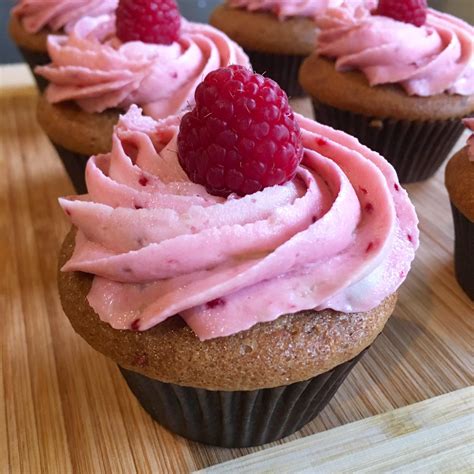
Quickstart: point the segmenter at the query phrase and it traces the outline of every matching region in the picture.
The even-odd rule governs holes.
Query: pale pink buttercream
[[[51,81],[45,93],[47,100],[54,103],[73,99],[81,108],[90,113],[101,112],[109,108],[126,108],[132,104],[140,104],[148,115],[159,118],[180,113],[189,105],[193,104],[195,88],[210,71],[232,64],[249,65],[248,58],[240,47],[220,31],[208,25],[182,21],[180,39],[170,45],[147,44],[139,41],[123,43],[115,36],[115,15],[105,15],[95,18],[85,18],[78,22],[68,36],[49,36],[48,51],[53,63],[36,68],[36,72]]]
[[[472,133],[467,142],[468,148],[468,152],[469,160],[473,162],[474,162],[474,133]],[[474,118],[468,118],[463,121],[465,125],[470,131],[474,132],[474,122]]]
[[[343,6],[352,7],[363,5],[370,9],[376,6],[377,0],[228,0],[229,7],[238,8],[244,8],[250,11],[268,11],[273,13],[278,16],[282,20],[289,17],[304,17],[315,18],[323,13],[329,8],[334,8]]]
[[[20,18],[22,24],[26,31],[30,33],[38,33],[42,28],[47,28],[53,31],[58,31],[62,29],[69,31],[76,22],[85,16],[97,16],[114,12],[118,4],[118,0],[20,0],[13,10],[12,13]]]
[[[115,128],[111,153],[90,158],[86,169],[87,195],[60,199],[61,206],[78,230],[74,254],[62,270],[88,272],[95,276],[88,300],[101,319],[116,328],[145,330],[176,314],[180,314],[201,340],[233,334],[251,327],[259,322],[274,320],[282,314],[308,309],[330,308],[347,312],[370,310],[398,288],[407,275],[418,244],[418,234],[416,214],[391,165],[348,135],[299,116],[305,155],[294,181],[240,198],[230,197],[226,199],[209,195],[203,187],[189,181],[176,159],[178,125],[142,117],[138,108],[132,107]]]
[[[353,15],[339,9],[330,9],[317,23],[321,30],[318,40],[317,51],[320,55],[336,58],[336,70],[357,69],[363,71],[371,85],[396,83],[402,86],[409,95],[428,96],[443,93],[469,95],[474,94],[474,28],[461,20],[449,15],[429,9],[426,24],[420,27],[394,20],[385,16],[371,15],[367,11]]]

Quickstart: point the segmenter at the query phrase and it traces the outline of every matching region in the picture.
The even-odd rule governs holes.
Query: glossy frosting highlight
[[[356,69],[363,72],[372,86],[380,84],[399,84],[409,95],[428,96],[444,93],[466,95],[474,94],[474,28],[458,18],[429,9],[426,24],[420,27],[398,21],[382,16],[372,15],[367,11],[358,10],[355,14],[341,9],[330,9],[317,23],[321,30],[318,40],[317,52],[321,55],[336,59],[336,69],[342,71]]]
[[[48,28],[56,32],[62,29],[69,31],[76,22],[85,16],[97,16],[114,12],[118,4],[118,0],[20,0],[11,12],[20,18],[22,24],[26,31],[33,34],[38,32],[44,28]]]
[[[83,271],[96,275],[87,300],[102,319],[117,329],[145,330],[176,314],[180,314],[201,340],[234,334],[263,321],[271,321],[283,314],[308,309],[330,308],[350,313],[372,309],[395,291],[405,279],[418,244],[417,216],[392,167],[378,154],[369,150],[352,137],[298,115],[306,154],[294,181],[240,198],[210,196],[203,187],[189,181],[179,164],[176,153],[177,123],[170,121],[158,123],[141,115],[139,108],[132,107],[115,128],[112,153],[91,158],[85,171],[89,194],[61,199],[60,203],[73,225],[78,228],[74,254],[62,271]]]
[[[194,89],[210,71],[232,64],[249,65],[249,60],[241,48],[223,33],[208,25],[188,22],[183,19],[180,40],[169,45],[147,44],[138,41],[123,43],[115,36],[115,16],[103,15],[96,18],[85,18],[78,22],[68,36],[48,36],[48,51],[53,63],[36,68],[36,72],[51,82],[46,90],[46,99],[52,103],[73,100],[88,113],[99,113],[110,108],[127,109],[132,103],[142,106],[146,114],[158,118],[178,114],[194,102]]]

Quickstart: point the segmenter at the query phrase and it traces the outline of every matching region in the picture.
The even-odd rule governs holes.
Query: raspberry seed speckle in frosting
[[[380,0],[380,1],[376,10],[376,14],[388,17],[405,23],[409,23],[419,27],[425,24],[427,17],[427,0]]]
[[[175,0],[120,0],[116,13],[116,21],[117,35],[120,40],[124,42],[133,41],[141,41],[145,43],[149,43],[169,45],[178,40],[179,36],[181,21],[181,16]]]
[[[257,192],[267,187],[282,184],[293,179],[303,156],[303,148],[299,126],[289,105],[285,92],[273,81],[240,66],[232,66],[211,72],[198,87],[195,95],[196,105],[194,109],[183,117],[178,138],[179,160],[182,167],[193,182],[204,185],[211,194],[224,196],[234,193],[241,196]]]

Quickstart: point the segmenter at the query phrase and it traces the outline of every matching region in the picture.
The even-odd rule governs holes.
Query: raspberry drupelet
[[[375,12],[378,15],[389,17],[402,22],[409,23],[419,27],[425,24],[427,16],[427,0],[380,0],[377,8]]]
[[[179,162],[192,181],[204,185],[211,194],[224,196],[234,193],[241,196],[259,191],[266,187],[282,184],[292,179],[303,156],[303,148],[300,129],[284,91],[272,80],[255,73],[241,66],[232,66],[212,71],[198,87],[195,94],[196,106],[182,118],[178,141]]]
[[[135,41],[141,41],[145,43],[151,43],[168,45],[179,39],[179,34],[181,22],[181,15],[175,0],[120,0],[116,12],[116,23],[117,35],[120,40],[124,42]]]

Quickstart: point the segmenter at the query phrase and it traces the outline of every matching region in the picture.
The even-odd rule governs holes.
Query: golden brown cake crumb
[[[38,32],[33,34],[26,31],[22,25],[20,19],[15,15],[11,15],[8,27],[9,27],[9,33],[11,37],[18,46],[29,50],[43,53],[47,53],[47,36],[53,32],[45,28]]]
[[[225,5],[221,5],[216,8],[212,14],[210,20],[211,25],[221,30],[245,49],[274,54],[284,54],[307,56],[314,50],[316,39],[314,22],[308,18],[291,18],[280,21],[274,14],[263,12],[252,12],[242,9],[231,8]]]
[[[448,163],[445,172],[445,182],[449,195],[451,201],[462,214],[472,222],[474,222],[474,192],[473,188],[474,182],[474,163],[469,160],[467,146],[453,156]]]
[[[37,116],[39,122],[45,132],[54,143],[63,147],[70,151],[83,155],[90,156],[101,153],[107,153],[111,148],[113,129],[118,120],[120,112],[115,109],[107,110],[101,113],[93,114],[88,113],[79,108],[74,102],[67,102],[56,104],[50,104],[43,95],[38,99]]]
[[[299,74],[299,80],[305,91],[318,101],[336,108],[349,111],[371,117],[388,118],[395,118],[399,120],[443,120],[466,117],[474,112],[474,96],[468,96],[441,94],[428,97],[409,96],[399,85],[388,85],[370,86],[364,74],[358,71],[336,72],[334,61],[313,54],[304,61]]]
[[[257,324],[250,329],[228,337],[200,341],[180,317],[175,316],[144,332],[117,330],[102,321],[89,305],[86,298],[92,284],[92,275],[76,272],[66,273],[60,272],[58,278],[60,295],[63,308],[75,330],[94,348],[124,367],[164,382],[212,390],[236,391],[275,387],[309,379],[353,358],[372,343],[381,331],[395,307],[397,296],[393,294],[384,300],[379,306],[368,312],[348,314],[328,310],[322,311],[308,311],[282,316],[273,322]],[[71,230],[65,240],[60,253],[60,267],[69,259],[73,251],[75,231]]]

